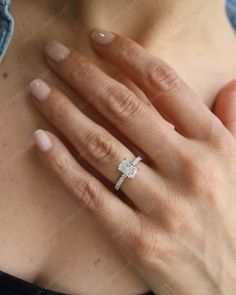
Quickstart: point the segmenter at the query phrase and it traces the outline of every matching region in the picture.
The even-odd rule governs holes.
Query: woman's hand
[[[131,40],[110,33],[94,31],[92,35],[94,48],[102,57],[113,64],[142,90],[145,94],[139,96],[139,91],[132,91],[123,84],[111,78],[74,50],[54,42],[47,47],[48,61],[51,66],[58,74],[121,132],[144,156],[144,161],[139,164],[140,170],[133,180],[126,179],[120,188],[130,201],[129,205],[116,196],[116,191],[111,191],[89,173],[76,161],[58,138],[49,132],[36,131],[36,140],[41,157],[65,185],[78,201],[78,204],[96,216],[127,260],[149,285],[156,294],[234,294],[236,290],[236,238],[235,233],[236,217],[236,141],[234,137],[221,122],[188,87],[179,77],[174,70],[161,60],[148,54],[144,49]],[[107,131],[87,117],[62,93],[56,88],[36,79],[31,85],[37,107],[70,141],[84,159],[113,184],[120,178],[120,172],[116,169],[125,156],[131,162],[135,157],[134,153]],[[216,105],[216,112],[220,113],[220,107]],[[224,111],[220,115],[224,120]]]

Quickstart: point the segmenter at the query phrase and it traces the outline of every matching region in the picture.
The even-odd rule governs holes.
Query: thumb
[[[218,117],[229,131],[236,137],[236,79],[225,86],[221,91],[216,99],[213,109],[214,114]]]

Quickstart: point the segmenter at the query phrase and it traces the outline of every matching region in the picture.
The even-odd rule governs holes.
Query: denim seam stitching
[[[9,10],[9,5],[10,1],[5,1],[4,3],[0,2],[1,5],[3,5],[1,11],[2,9],[3,16],[6,17],[2,20],[3,26],[2,34],[0,38],[0,61],[1,61],[6,52],[12,36],[14,24],[14,21]]]

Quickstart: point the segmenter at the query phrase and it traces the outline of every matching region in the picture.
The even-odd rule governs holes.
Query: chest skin
[[[54,128],[40,115],[34,106],[29,95],[28,84],[32,79],[40,76],[53,83],[71,97],[74,102],[79,105],[83,104],[83,100],[77,96],[60,81],[49,69],[44,59],[43,53],[46,42],[57,39],[82,51],[100,65],[104,66],[95,56],[89,46],[81,45],[89,42],[82,37],[78,40],[75,36],[80,36],[73,26],[73,20],[66,13],[50,22],[50,15],[46,18],[40,15],[40,11],[32,15],[29,2],[29,9],[24,11],[24,16],[30,23],[34,24],[28,34],[22,34],[26,29],[24,22],[15,14],[16,29],[12,44],[0,69],[0,269],[4,271],[47,288],[71,294],[96,294],[100,295],[139,294],[148,290],[147,286],[130,268],[97,222],[85,211],[81,211],[75,200],[71,198],[54,176],[47,170],[41,162],[34,148],[32,134],[36,129],[41,128],[55,132]],[[210,107],[215,95],[223,84],[236,76],[236,60],[232,61],[232,65],[224,70],[212,68],[204,74],[200,73],[197,67],[198,62],[196,58],[190,68],[187,60],[177,60],[170,50],[168,44],[152,49],[153,53],[167,58]],[[92,118],[113,132],[113,127],[88,106],[82,110]],[[13,9],[23,16],[20,5],[14,2]],[[87,167],[90,171],[95,172],[91,167]]]
[[[40,127],[55,132],[54,128],[40,115],[33,104],[29,95],[28,84],[35,77],[43,76],[64,91],[79,105],[83,104],[83,100],[79,98],[58,79],[55,75],[51,73],[44,59],[43,51],[46,44],[53,36],[60,38],[64,31],[66,38],[65,42],[77,46],[70,41],[74,38],[74,32],[69,31],[66,17],[58,23],[48,25],[53,32],[48,39],[46,29],[41,29],[39,25],[43,18],[39,15],[38,20],[30,33],[22,41],[22,31],[21,20],[15,15],[16,26],[12,43],[3,62],[0,67],[0,269],[11,274],[49,289],[72,294],[115,294],[139,294],[148,290],[147,286],[130,268],[95,219],[85,211],[80,209],[75,200],[71,198],[54,176],[42,164],[34,148],[32,133]],[[99,116],[88,106],[83,110],[101,124],[105,124],[104,120]],[[34,23],[29,10],[26,15],[32,23]],[[21,8],[16,6],[18,13]]]

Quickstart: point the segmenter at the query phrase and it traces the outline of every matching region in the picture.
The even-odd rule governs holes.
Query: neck
[[[42,36],[43,43],[55,38],[77,48],[81,53],[86,55],[101,66],[101,62],[92,50],[88,36],[92,28],[97,27],[117,32],[136,40],[150,52],[164,59],[171,64],[194,89],[200,93],[209,106],[212,104],[213,98],[223,84],[235,77],[236,67],[236,60],[235,56],[236,48],[235,36],[226,15],[223,0],[180,0],[176,1],[170,0],[133,0],[129,1],[125,0],[54,0],[50,1],[42,0],[40,2],[34,1],[22,0],[19,5],[18,1],[12,2],[18,11],[22,12],[23,22],[28,21],[28,17],[24,14],[27,10],[21,7],[27,7],[30,12],[31,24],[35,23],[36,30],[32,27],[33,33],[28,34],[24,31],[24,36],[28,35],[31,43],[33,43]],[[22,38],[22,32],[18,32],[19,43]]]
[[[164,42],[175,43],[181,39],[188,38],[193,41],[199,42],[201,37],[219,38],[219,33],[223,31],[222,24],[226,18],[224,6],[224,1],[220,0],[200,0],[196,1],[192,0],[180,0],[176,1],[170,0],[132,0],[127,2],[126,0],[74,0],[74,5],[78,18],[83,25],[83,30],[89,30],[97,26],[106,29],[114,31],[132,38],[142,43],[147,46],[154,47],[156,43]],[[204,30],[204,36],[201,35]]]

